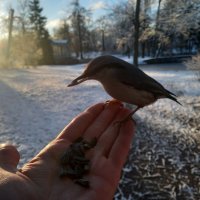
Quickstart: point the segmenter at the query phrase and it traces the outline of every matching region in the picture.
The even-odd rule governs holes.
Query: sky
[[[62,19],[66,14],[69,8],[70,1],[68,0],[62,0],[58,1],[56,0],[52,1],[48,0],[42,0],[41,3],[41,5],[44,9],[44,15],[47,16],[48,20],[47,27],[50,28],[54,27],[59,21],[59,19]],[[93,10],[93,17],[94,19],[97,18],[104,13],[105,13],[105,9],[104,9],[106,4],[106,0],[80,0],[80,5]]]
[[[47,17],[47,28],[51,31],[57,25],[58,25],[60,19],[64,18],[64,13],[67,13],[67,11],[69,8],[70,0],[40,0],[40,4],[43,9],[43,15]],[[93,11],[93,16],[92,14],[93,19],[95,19],[104,14],[106,11],[105,12],[106,5],[108,1],[104,0],[80,0],[80,5],[88,9],[92,9]],[[8,10],[8,8],[12,7],[12,8],[16,9],[17,5],[17,0],[0,0],[0,16],[7,16]],[[117,1],[111,0],[108,2],[110,3],[115,2]]]

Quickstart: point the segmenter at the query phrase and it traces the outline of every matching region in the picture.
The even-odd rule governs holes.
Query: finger
[[[130,120],[126,122],[120,127],[120,132],[113,145],[110,151],[109,158],[110,159],[111,159],[114,164],[120,168],[123,166],[126,160],[128,153],[130,149],[130,147],[135,130],[135,123],[132,121]]]
[[[60,159],[60,157],[66,149],[73,141],[82,136],[87,128],[98,116],[103,110],[105,105],[104,103],[100,103],[95,105],[94,105],[87,109],[71,121],[56,138],[43,149],[39,152],[36,158],[36,160],[38,156],[44,159],[48,158],[56,161]],[[31,162],[34,162],[35,158],[33,158]]]
[[[89,138],[90,139],[95,137],[99,138],[104,131],[111,125],[113,120],[116,116],[118,112],[122,109],[122,106],[119,104],[107,104],[105,107],[105,108],[100,114],[94,121],[93,124],[90,125],[86,131],[85,136],[85,138]]]
[[[19,152],[17,151],[16,147],[12,146],[14,145],[6,144],[1,144],[0,147],[0,166],[5,169],[9,171],[16,171],[17,166],[19,162],[20,156]]]
[[[114,124],[114,122],[124,119],[130,112],[130,110],[123,108],[125,109],[121,109],[119,113],[115,117],[110,125],[101,136],[98,142],[97,150],[102,153],[100,154],[108,157],[109,153],[110,153],[110,149],[111,149],[116,139],[117,138],[120,131],[120,124]]]
[[[104,109],[104,103],[99,103],[89,108],[83,112],[71,121],[58,136],[56,139],[66,139],[71,141],[71,142],[73,141],[84,134],[85,130],[88,128]]]

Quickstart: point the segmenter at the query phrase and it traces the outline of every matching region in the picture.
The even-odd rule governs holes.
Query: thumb
[[[16,148],[12,145],[8,144],[0,144],[0,167],[4,168],[6,170],[11,171],[16,170],[18,163],[19,163],[20,155]]]

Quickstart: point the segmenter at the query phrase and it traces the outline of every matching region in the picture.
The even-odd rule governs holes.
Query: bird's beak
[[[69,84],[68,83],[68,87],[69,87],[80,84],[81,83],[89,79],[87,78],[89,77],[86,77],[82,75],[80,76],[75,79]]]

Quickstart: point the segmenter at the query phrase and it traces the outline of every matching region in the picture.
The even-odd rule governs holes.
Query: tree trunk
[[[160,12],[161,2],[163,0],[158,0],[158,5],[156,17],[156,31],[157,31],[159,23]]]
[[[83,59],[83,52],[82,39],[81,27],[79,26],[81,26],[80,23],[80,13],[78,13],[78,28],[79,42],[80,58]]]
[[[158,0],[158,5],[156,17],[156,21],[155,32],[156,33],[154,41],[154,46],[153,44],[154,48],[154,55],[153,53],[154,57],[158,57],[157,50],[160,51],[156,48],[159,48],[159,45],[157,45],[158,41],[157,37],[157,33],[159,25],[160,12],[161,2],[163,0]]]
[[[104,53],[105,49],[105,39],[104,30],[102,30],[102,50]]]
[[[10,58],[10,51],[12,36],[13,23],[14,15],[14,9],[10,9],[9,20],[9,24],[8,37],[7,50],[6,54],[8,62]]]
[[[140,21],[139,17],[140,13],[140,6],[141,0],[137,0],[136,3],[135,21],[135,28],[134,43],[134,57],[133,55],[134,59],[133,62],[136,67],[138,66],[138,62],[139,48],[139,32],[140,24],[139,19]]]
[[[145,42],[142,42],[142,58],[146,57],[145,56],[145,49],[146,47]]]

